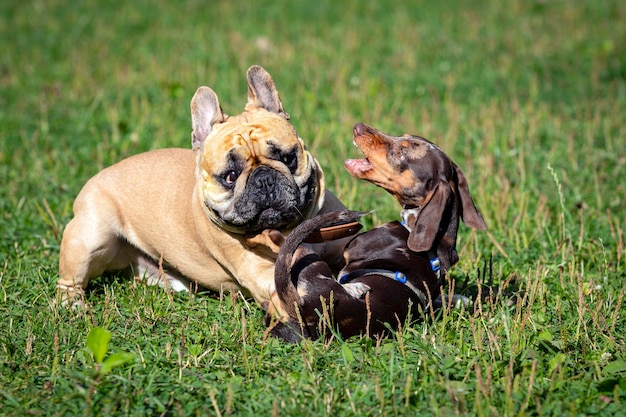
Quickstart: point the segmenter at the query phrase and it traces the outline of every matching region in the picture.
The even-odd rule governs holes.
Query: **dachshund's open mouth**
[[[364,157],[360,159],[348,159],[344,161],[344,168],[354,177],[369,181],[389,191],[389,184],[396,182],[396,178],[400,172],[390,161],[388,157],[391,147],[392,137],[388,137],[383,133],[363,123],[356,123],[353,129],[353,143],[362,153]]]
[[[349,159],[345,160],[344,165],[347,171],[353,176],[359,178],[363,178],[363,175],[374,168],[371,162],[368,158],[368,154],[372,145],[372,140],[373,138],[367,126],[361,123],[357,123],[354,127],[353,132],[353,143],[366,157],[362,159]]]
[[[363,159],[348,159],[344,161],[344,166],[349,173],[353,176],[360,178],[365,173],[374,168],[367,158]]]

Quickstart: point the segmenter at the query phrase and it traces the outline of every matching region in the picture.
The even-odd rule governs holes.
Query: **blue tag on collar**
[[[436,272],[436,271],[440,270],[441,266],[440,259],[437,257],[434,258],[429,260],[431,267],[432,271]]]
[[[394,277],[396,281],[400,282],[401,283],[406,283],[407,279],[406,275],[404,273],[400,272],[396,272]]]

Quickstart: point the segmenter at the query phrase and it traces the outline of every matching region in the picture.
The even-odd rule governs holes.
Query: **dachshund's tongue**
[[[367,158],[363,159],[348,159],[344,161],[344,166],[348,172],[352,175],[356,177],[360,177],[364,173],[372,169],[373,168],[369,160]]]

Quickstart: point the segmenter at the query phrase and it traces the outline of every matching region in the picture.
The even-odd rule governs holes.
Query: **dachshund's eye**
[[[407,154],[405,146],[399,146],[395,148],[393,153],[398,162],[404,162],[406,159],[406,154]]]

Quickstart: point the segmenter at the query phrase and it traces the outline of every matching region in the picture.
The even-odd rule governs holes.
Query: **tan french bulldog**
[[[274,265],[276,254],[265,245],[264,230],[273,228],[287,233],[300,222],[321,212],[333,211],[344,207],[337,198],[325,189],[323,172],[317,161],[307,150],[284,109],[271,76],[261,66],[252,66],[247,71],[248,101],[242,114],[231,117],[222,112],[216,93],[208,87],[199,87],[191,102],[193,149],[162,149],[135,155],[101,171],[87,182],[74,202],[74,216],[64,231],[60,252],[58,288],[63,300],[78,303],[84,302],[83,292],[90,279],[109,271],[131,270],[133,276],[178,291],[200,286],[212,290],[239,290],[262,304],[269,300],[274,290]],[[343,240],[313,245],[316,251],[340,268]]]

